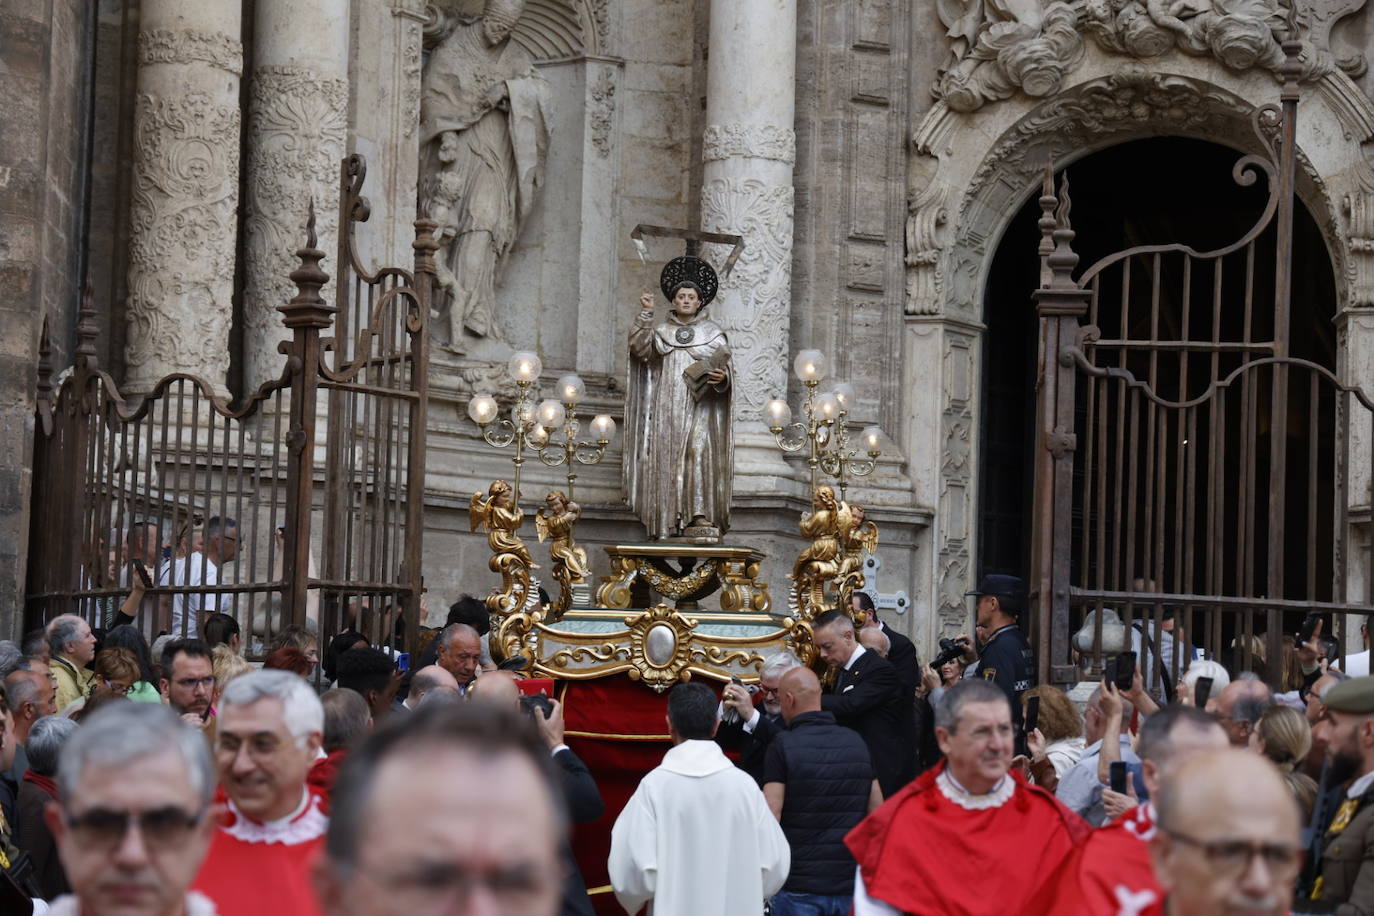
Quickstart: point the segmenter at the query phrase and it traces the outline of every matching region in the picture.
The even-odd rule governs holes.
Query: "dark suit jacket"
[[[759,785],[763,786],[765,757],[770,743],[776,734],[785,727],[779,717],[774,717],[765,712],[760,701],[756,706],[760,714],[758,723],[752,733],[746,732],[742,722],[721,722],[716,733],[716,741],[724,750],[733,750],[739,753],[738,767],[754,778]]]
[[[880,625],[882,631],[889,639],[889,648],[887,660],[896,670],[905,697],[912,700],[920,681],[919,667],[914,645],[911,640],[884,624]]]
[[[858,731],[868,747],[878,781],[884,797],[889,797],[914,777],[915,727],[911,695],[903,698],[901,683],[895,668],[874,652],[864,651],[848,669],[840,670],[833,692],[822,697],[822,709],[834,714],[838,723]]]
[[[558,769],[571,824],[589,823],[598,820],[604,812],[604,804],[593,776],[585,765],[571,749],[563,748],[552,757]],[[593,916],[594,909],[589,899],[585,883],[569,844],[565,839],[562,852],[565,870],[561,916]]]

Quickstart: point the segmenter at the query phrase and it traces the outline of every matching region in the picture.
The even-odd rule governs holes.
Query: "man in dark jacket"
[[[820,656],[837,675],[832,692],[822,696],[822,709],[832,713],[839,724],[853,729],[864,739],[884,798],[901,789],[914,775],[915,726],[911,698],[903,699],[900,681],[893,665],[857,643],[852,621],[848,613],[832,609],[817,616],[813,622],[813,640]]]
[[[855,615],[863,614],[862,629],[875,628],[881,631],[888,639],[890,645],[886,658],[896,670],[905,698],[913,699],[920,682],[919,666],[914,645],[909,638],[889,627],[879,619],[871,596],[863,592],[856,592],[852,595],[851,604]]]
[[[837,725],[833,714],[821,710],[821,683],[809,668],[796,668],[782,677],[779,692],[783,717],[789,728],[774,739],[767,752],[763,792],[788,841],[792,854],[792,866],[785,885],[771,900],[772,916],[799,916],[803,914],[847,916],[853,900],[855,863],[844,842],[845,835],[883,801],[865,743],[853,730]]]
[[[974,663],[965,673],[965,677],[977,677],[994,682],[1007,696],[1012,709],[1014,728],[1019,732],[1022,722],[1021,694],[1035,685],[1035,661],[1032,649],[1024,633],[1018,626],[1018,619],[1025,604],[1025,585],[1017,577],[996,574],[983,576],[977,588],[965,594],[977,597],[976,622],[988,635]]]

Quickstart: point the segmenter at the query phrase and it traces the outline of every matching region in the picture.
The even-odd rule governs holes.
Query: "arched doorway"
[[[1238,240],[1260,217],[1268,194],[1262,181],[1245,188],[1231,180],[1231,167],[1242,154],[1212,143],[1169,136],[1130,142],[1088,156],[1068,167],[1080,270],[1107,254],[1140,245],[1181,242],[1206,251]],[[1030,567],[1032,478],[1038,322],[1029,292],[1039,285],[1039,209],[1033,196],[1020,210],[1003,236],[991,267],[984,304],[985,323],[978,544],[981,571],[1025,573]],[[1196,362],[1214,358],[1202,348],[1191,356],[1169,341],[1215,333],[1221,340],[1264,340],[1272,328],[1275,231],[1272,225],[1257,239],[1251,252],[1260,282],[1247,282],[1242,258],[1230,258],[1217,276],[1168,277],[1162,287],[1195,292],[1160,296],[1150,303],[1151,280],[1140,271],[1127,281],[1131,295],[1106,286],[1095,305],[1092,320],[1107,338],[1132,338],[1133,346],[1121,349],[1120,364],[1165,397],[1178,398],[1215,374]],[[1291,355],[1334,371],[1336,363],[1335,289],[1330,257],[1315,222],[1299,201],[1294,226]],[[1312,475],[1312,468],[1333,466],[1334,440],[1297,443],[1290,432],[1289,451],[1301,448],[1303,460],[1289,462],[1286,501],[1295,508],[1288,518],[1304,520],[1283,532],[1284,540],[1316,539],[1312,549],[1331,555],[1335,486],[1332,475]],[[1286,569],[1284,593],[1332,601],[1330,569],[1321,577],[1295,559],[1296,568]],[[1119,582],[1164,561],[1129,547],[1131,522],[1115,521],[1126,530],[1126,550],[1116,549],[1114,577]],[[1252,453],[1223,455],[1226,464],[1259,480],[1265,430],[1251,432]],[[1174,448],[1185,454],[1186,436],[1180,431],[1159,464],[1159,485],[1167,487]],[[1075,581],[1096,562],[1091,550],[1074,550]],[[1324,416],[1334,411],[1334,394],[1323,392],[1314,409]],[[1122,440],[1104,442],[1098,461],[1123,448]],[[1222,499],[1217,511],[1239,515],[1245,506]],[[1161,260],[1159,271],[1182,270],[1182,261]],[[1216,314],[1209,314],[1215,283],[1221,291]],[[1285,557],[1310,557],[1314,550],[1284,550]],[[1251,508],[1266,497],[1261,491],[1249,497]],[[1253,569],[1235,571],[1236,578],[1256,576]],[[1142,479],[1140,474],[1117,474],[1121,481]]]

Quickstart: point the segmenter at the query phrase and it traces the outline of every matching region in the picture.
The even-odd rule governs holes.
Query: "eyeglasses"
[[[115,694],[122,695],[127,695],[133,685],[118,685],[108,680],[103,680],[102,682],[106,689]]]
[[[182,689],[190,690],[194,690],[198,688],[203,688],[207,690],[213,690],[216,681],[213,676],[199,678],[190,678],[178,679],[173,682]]]
[[[1296,874],[1301,865],[1303,851],[1295,846],[1278,843],[1259,843],[1236,839],[1201,840],[1176,831],[1164,831],[1173,839],[1199,849],[1213,870],[1222,876],[1237,876],[1248,870],[1254,857],[1260,857],[1267,868],[1278,875],[1285,876]]]
[[[162,850],[182,844],[193,829],[200,824],[208,809],[204,808],[193,814],[173,805],[141,812],[96,808],[80,814],[65,814],[64,819],[75,840],[84,847],[108,851],[116,847],[123,841],[131,826],[136,826],[145,845],[151,850]]]
[[[780,688],[778,687],[769,687],[760,683],[760,692],[764,697],[777,696]]]

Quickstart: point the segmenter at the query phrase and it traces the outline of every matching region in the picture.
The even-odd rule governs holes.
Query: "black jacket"
[[[552,756],[558,768],[571,824],[590,823],[600,818],[604,812],[604,804],[595,781],[589,770],[571,749],[565,747]],[[562,850],[565,872],[561,916],[593,916],[594,910],[587,893],[587,889],[569,842],[565,839]]]
[[[995,631],[984,646],[975,668],[975,676],[992,681],[1006,693],[1011,704],[1014,728],[1019,732],[1022,722],[1020,695],[1035,685],[1033,652],[1026,637],[1017,625],[1011,624]]]
[[[763,784],[766,753],[771,742],[783,727],[781,719],[765,712],[760,701],[756,706],[759,712],[759,720],[752,733],[746,732],[741,721],[731,722],[722,721],[717,730],[715,740],[723,749],[736,751],[740,754],[737,766],[753,777],[759,785]]]
[[[903,701],[900,681],[893,666],[874,652],[864,651],[849,668],[840,670],[833,692],[822,696],[822,709],[833,713],[838,723],[857,731],[867,745],[872,763],[884,797],[889,797],[914,777],[914,760],[915,727],[911,697]]]
[[[885,623],[880,625],[882,631],[889,639],[888,661],[896,670],[905,698],[914,699],[915,692],[920,682],[919,666],[914,645],[910,639],[889,627]]]
[[[792,865],[783,890],[795,894],[852,895],[855,863],[844,842],[844,836],[866,816],[872,781],[874,777],[868,751],[862,739],[851,729],[837,725],[832,713],[821,711],[798,714],[769,747],[765,769],[765,781],[782,783],[785,788],[780,824],[791,848]]]

